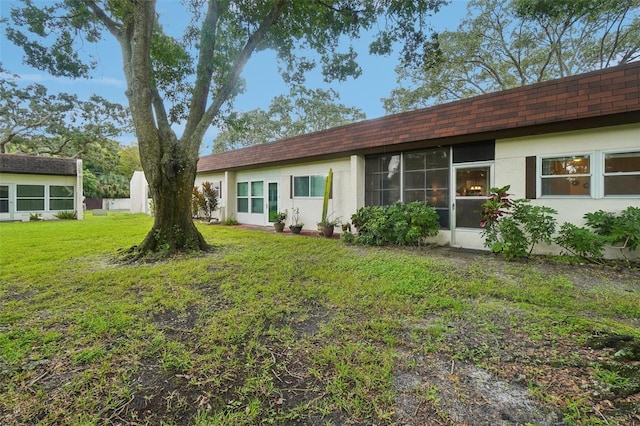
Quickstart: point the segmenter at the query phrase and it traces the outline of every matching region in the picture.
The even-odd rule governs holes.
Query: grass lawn
[[[93,217],[89,212],[83,221],[55,221],[0,224],[0,424],[133,424],[148,425],[359,424],[532,424],[640,424],[640,281],[638,270],[603,270],[584,265],[506,263],[487,254],[459,254],[450,249],[389,249],[352,247],[335,240],[202,224],[201,233],[216,247],[212,253],[182,257],[154,264],[118,265],[112,261],[118,250],[140,243],[152,224],[148,216],[119,214]]]

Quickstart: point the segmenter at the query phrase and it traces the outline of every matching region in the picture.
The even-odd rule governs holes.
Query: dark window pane
[[[52,186],[54,185],[50,186],[50,197],[55,198],[65,198],[74,197],[74,187],[72,186]]]
[[[583,174],[590,174],[590,159],[588,155],[583,155],[579,156],[564,157],[550,158],[542,159],[542,175],[545,176],[564,175]]]
[[[251,196],[263,196],[264,194],[263,182],[262,181],[258,181],[256,182],[251,182]]]
[[[249,185],[248,187],[248,182],[241,182],[237,184],[237,196],[240,197],[244,197],[248,196],[249,192],[248,191]]]
[[[437,148],[426,151],[426,169],[447,168],[448,170],[449,164],[449,148]]]
[[[17,211],[44,211],[44,199],[17,199]]]
[[[545,178],[541,179],[541,193],[543,196],[548,195],[590,196],[590,177],[560,177],[558,178]]]
[[[426,201],[426,199],[425,190],[420,190],[417,189],[413,190],[405,190],[404,193],[404,197],[403,199],[405,203],[409,203],[415,201]]]
[[[9,211],[9,204],[7,199],[0,199],[0,213],[8,213]]]
[[[439,222],[442,230],[443,229],[449,229],[450,227],[450,213],[449,209],[443,209],[437,208],[436,211],[439,217]]]
[[[426,171],[426,188],[434,190],[447,190],[449,186],[449,173],[448,169],[446,170],[442,170]]]
[[[251,201],[251,212],[254,213],[263,213],[264,211],[264,205],[263,198],[252,198]]]
[[[309,188],[309,176],[299,176],[294,178],[294,197],[307,197],[310,195]]]
[[[50,210],[73,210],[74,208],[74,204],[73,199],[51,199],[50,202]]]
[[[453,146],[453,163],[462,163],[482,161],[490,161],[495,159],[495,140],[476,142]]]
[[[405,172],[404,177],[404,185],[405,189],[419,188],[420,189],[425,188],[426,183],[425,176],[425,170],[421,171],[415,171]]]
[[[404,171],[419,170],[425,170],[425,152],[410,152],[404,154]]]
[[[310,177],[310,197],[323,197],[324,193],[326,178],[323,176],[316,175]]]
[[[433,190],[427,189],[426,192],[425,201],[430,205],[436,207],[447,207],[448,205],[449,195],[448,191],[444,190]]]
[[[0,199],[7,198],[8,198],[9,194],[9,190],[8,186],[3,186],[5,185],[1,186],[0,187]]]
[[[248,207],[249,206],[247,198],[238,198],[237,201],[237,211],[240,213],[248,213],[249,210]]]
[[[610,176],[604,176],[604,190],[605,196],[616,195],[640,195],[640,174],[636,175]]]
[[[640,152],[632,152],[630,153],[614,153],[605,155],[605,173],[612,173],[640,172]]]
[[[17,197],[21,198],[24,197],[44,197],[44,185],[17,185]]]
[[[482,204],[487,200],[485,199],[468,198],[470,199],[457,199],[455,212],[456,214],[456,227],[471,228],[480,228]]]
[[[394,190],[382,191],[382,205],[389,205],[395,202],[400,200],[400,191],[401,190],[398,189]]]

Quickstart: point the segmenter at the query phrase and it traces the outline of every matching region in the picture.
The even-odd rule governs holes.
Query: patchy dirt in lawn
[[[286,412],[302,407],[300,417],[281,424],[302,425],[516,425],[533,424],[542,426],[581,424],[580,419],[588,419],[591,424],[640,426],[640,340],[624,335],[607,335],[596,331],[584,342],[556,337],[549,339],[543,335],[536,339],[514,332],[509,325],[511,313],[495,313],[490,334],[479,324],[460,320],[449,323],[431,350],[427,350],[418,336],[428,336],[432,328],[442,327],[437,318],[424,318],[418,323],[402,324],[400,344],[394,348],[397,353],[391,382],[396,395],[389,420],[355,420],[340,408],[321,405],[322,400],[330,397],[325,385],[312,370],[313,351],[321,351],[323,328],[337,317],[331,307],[315,302],[274,328],[286,327],[308,345],[298,348],[287,347],[271,336],[265,336],[261,343],[267,350],[276,392],[269,395],[272,412]],[[225,371],[196,371],[178,375],[161,365],[156,354],[139,360],[130,381],[131,397],[102,414],[109,424],[191,424],[199,412],[233,404],[236,392],[243,386],[244,377],[225,377]],[[432,259],[447,262],[463,274],[481,273],[507,280],[521,280],[529,267],[544,277],[563,276],[575,286],[584,289],[611,288],[632,294],[640,293],[640,268],[637,264],[581,265],[559,263],[537,257],[525,262],[507,262],[489,253],[438,247],[423,247],[415,250]],[[180,312],[162,311],[152,315],[152,321],[169,342],[188,345],[201,330],[205,310],[227,309],[231,304],[222,297],[217,287],[204,283],[198,289],[207,300],[198,307],[191,306]],[[43,371],[30,385],[38,383],[45,392],[60,393],[72,375],[81,372],[82,366],[68,371],[59,364],[43,362],[29,367]],[[18,413],[3,413],[0,403],[0,418],[11,424],[36,424],[44,418],[24,418]],[[619,377],[616,384],[607,384],[595,378],[598,374]],[[640,327],[640,318],[626,320],[631,327]],[[49,424],[65,424],[60,416]],[[23,295],[10,293],[11,298],[20,299]],[[5,373],[0,358],[0,377]],[[567,416],[574,409],[575,418]]]
[[[316,410],[319,401],[328,396],[324,386],[310,371],[313,348],[295,351],[271,341],[267,343],[277,365],[282,367],[273,373],[279,396],[272,404],[275,411],[291,410],[301,406],[307,407],[306,415],[297,420],[287,420],[286,424],[315,425],[505,425],[533,424],[543,426],[581,424],[580,419],[597,419],[602,424],[640,426],[640,342],[627,336],[596,335],[579,346],[575,341],[540,338],[533,341],[529,336],[514,333],[509,326],[507,315],[503,318],[494,318],[494,324],[505,324],[489,335],[477,324],[461,321],[450,324],[439,349],[425,352],[418,345],[398,348],[392,383],[396,396],[389,422],[355,420],[341,410]],[[216,397],[206,389],[191,384],[186,378],[170,376],[155,365],[141,365],[138,378],[139,391],[128,408],[130,415],[146,421],[160,420],[166,412],[176,413],[176,402],[183,401],[183,415],[193,415],[198,409],[211,404]],[[604,266],[561,264],[542,258],[532,258],[525,264],[545,277],[562,275],[577,287],[589,289],[605,286],[632,293],[640,291],[640,274],[638,269],[615,264]],[[476,274],[480,263],[489,278],[493,273],[503,279],[522,279],[524,263],[508,262],[488,253],[454,249],[428,247],[419,249],[423,255],[449,263],[463,272],[473,270]],[[313,340],[336,315],[328,307],[314,305],[285,324],[299,337]],[[187,316],[175,317],[168,313],[157,314],[155,321],[173,339],[186,338],[197,323],[197,312],[190,312]],[[595,366],[623,376],[623,387],[607,386],[593,379]],[[438,320],[426,318],[422,324],[405,324],[405,333],[428,331]],[[576,403],[575,419],[565,417],[571,403]],[[217,395],[218,399],[233,399],[231,384],[226,395]],[[211,303],[212,308],[224,306],[219,300]],[[217,299],[218,294],[214,292],[211,299]]]

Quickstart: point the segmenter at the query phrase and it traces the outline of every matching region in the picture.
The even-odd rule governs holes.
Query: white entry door
[[[478,233],[481,229],[480,225],[482,204],[486,201],[493,181],[493,163],[468,163],[461,165],[454,165],[453,176],[454,181],[452,187],[455,188],[455,197],[453,197],[451,213],[451,220],[452,242],[456,241],[456,233],[465,232],[471,232]]]

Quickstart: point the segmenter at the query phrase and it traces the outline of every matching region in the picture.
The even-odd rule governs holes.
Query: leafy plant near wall
[[[640,208],[629,206],[617,215],[600,210],[593,213],[588,213],[584,216],[587,221],[587,225],[593,228],[597,234],[605,236],[610,243],[624,249],[626,248],[632,251],[636,250],[640,248]]]
[[[60,211],[54,216],[58,218],[58,219],[67,220],[73,220],[77,219],[77,215],[75,211]]]
[[[200,189],[196,186],[193,187],[192,196],[192,212],[193,216],[198,217],[202,212],[206,218],[211,219],[214,211],[218,209],[218,192],[210,181],[206,181],[202,183],[202,189]]]
[[[537,243],[544,242],[550,245],[556,226],[556,220],[553,215],[558,214],[556,210],[545,206],[531,205],[529,200],[523,199],[511,200],[508,192],[510,185],[500,188],[490,188],[490,198],[483,204],[481,225],[484,229],[485,246],[507,258],[529,257]]]
[[[630,206],[618,214],[599,210],[595,212],[585,214],[586,224],[593,229],[596,234],[604,237],[606,241],[622,250],[626,249],[633,251],[640,249],[640,208]]]
[[[369,206],[360,208],[351,218],[352,224],[358,230],[358,234],[354,235],[349,232],[344,233],[344,242],[366,245],[418,245],[427,237],[437,235],[440,227],[438,217],[435,208],[423,202],[416,201],[406,204],[399,201],[387,206]]]
[[[599,259],[602,258],[606,241],[605,237],[596,234],[586,228],[577,226],[566,221],[561,227],[558,235],[553,241],[566,250],[569,254],[577,256],[595,263],[600,263]]]

